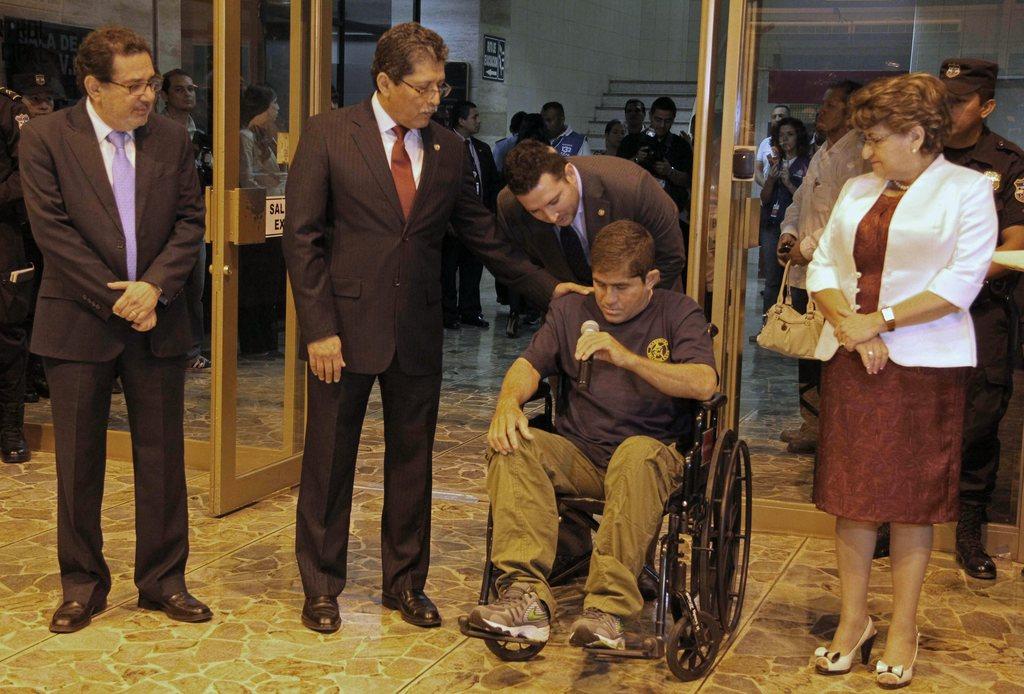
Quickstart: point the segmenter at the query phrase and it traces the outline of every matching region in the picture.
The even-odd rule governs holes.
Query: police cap
[[[25,73],[13,75],[11,87],[23,96],[49,96],[53,98],[64,98],[64,91],[60,80],[48,73]]]
[[[986,87],[990,93],[994,93],[998,74],[998,64],[993,62],[974,58],[952,58],[944,60],[940,69],[939,76],[951,94],[958,96],[966,96]]]

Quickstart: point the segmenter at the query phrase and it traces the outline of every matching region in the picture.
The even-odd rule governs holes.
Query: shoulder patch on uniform
[[[15,116],[15,120],[18,126],[20,130],[30,119],[29,115],[25,114],[19,114]]]
[[[1024,178],[1020,178],[1014,181],[1015,191],[1014,196],[1017,201],[1024,204]]]
[[[994,192],[998,192],[1001,187],[1001,175],[998,171],[992,170],[987,170],[983,172],[984,176],[989,179],[992,183]]]

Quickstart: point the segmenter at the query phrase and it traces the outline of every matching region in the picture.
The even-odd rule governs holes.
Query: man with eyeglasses
[[[210,620],[211,610],[188,593],[184,576],[189,547],[183,435],[185,355],[192,343],[187,305],[179,296],[196,261],[204,230],[204,209],[190,142],[185,129],[152,111],[162,79],[154,70],[147,40],[125,27],[105,27],[85,37],[74,60],[78,85],[87,97],[70,108],[25,124],[20,147],[22,187],[32,231],[45,260],[30,348],[43,358],[50,386],[57,468],[57,546],[63,600],[50,621],[50,631],[67,634],[86,627],[94,614],[105,609],[112,579],[104,555],[100,522],[111,389],[115,376],[122,382],[132,440],[136,511],[135,576],[139,606],[187,623]]]
[[[570,291],[589,292],[589,288],[560,282],[511,247],[495,227],[494,218],[477,193],[471,160],[460,137],[430,119],[451,89],[444,81],[447,49],[440,35],[413,22],[393,26],[379,39],[371,67],[377,91],[362,103],[314,116],[306,124],[290,170],[283,247],[310,369],[308,376],[308,410],[296,526],[296,552],[305,598],[301,622],[316,632],[335,632],[341,625],[337,599],[347,582],[347,551],[355,469],[363,420],[373,384],[379,381],[384,416],[383,505],[381,521],[382,605],[418,627],[439,627],[441,615],[424,590],[429,564],[432,453],[440,396],[443,336],[441,271],[443,239],[449,228],[502,281],[541,304]]]

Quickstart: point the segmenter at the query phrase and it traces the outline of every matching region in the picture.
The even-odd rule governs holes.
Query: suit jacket
[[[588,241],[592,245],[599,230],[613,221],[627,219],[641,223],[651,234],[655,244],[655,264],[661,273],[660,288],[670,289],[675,288],[685,266],[685,253],[676,205],[650,174],[631,161],[607,156],[598,155],[567,158],[581,175]],[[505,188],[499,193],[497,214],[499,226],[512,241],[525,251],[534,263],[544,268],[561,281],[573,281],[573,275],[566,261],[555,228],[550,224],[536,219],[523,207],[509,189]]]
[[[42,356],[77,361],[107,361],[118,357],[131,330],[130,323],[112,314],[113,305],[123,292],[107,288],[106,283],[128,279],[124,233],[95,132],[84,99],[74,106],[30,121],[22,130],[20,164],[25,201],[33,234],[45,260],[36,309],[31,349]],[[150,351],[159,358],[186,354],[193,341],[186,303],[176,300],[196,262],[204,231],[204,203],[196,172],[192,146],[185,128],[163,116],[152,114],[147,124],[135,130],[137,279],[157,285],[163,292],[157,310],[157,325],[148,333]]]
[[[369,98],[359,104],[314,116],[306,125],[296,150],[286,188],[287,211],[282,245],[295,298],[303,345],[338,333],[347,368],[356,373],[373,374],[384,372],[396,354],[402,370],[412,375],[432,374],[441,370],[443,331],[440,282],[442,243],[448,226],[502,281],[534,298],[548,299],[558,281],[509,245],[494,226],[494,218],[476,195],[473,172],[461,137],[433,122],[421,130],[424,153],[423,167],[411,216],[405,220]]]
[[[878,308],[893,306],[926,290],[934,293],[961,309],[934,321],[900,327],[898,313],[896,331],[880,333],[892,361],[903,366],[938,367],[975,366],[976,344],[969,308],[980,291],[996,245],[999,230],[990,180],[981,174],[949,162],[941,155],[917,178],[903,196],[890,222],[879,296]],[[807,290],[812,293],[834,288],[841,291],[855,311],[859,276],[853,255],[858,225],[885,189],[886,181],[874,174],[865,174],[846,181],[807,271]],[[832,325],[826,322],[814,356],[822,360],[830,359],[839,347]]]
[[[498,194],[503,186],[502,179],[497,169],[491,149],[487,144],[472,136],[471,142],[477,154],[481,170],[481,196],[485,206],[493,213],[496,208]]]

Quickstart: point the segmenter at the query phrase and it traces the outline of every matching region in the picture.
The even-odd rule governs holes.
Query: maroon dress
[[[841,347],[824,366],[821,385],[819,455],[815,473],[814,502],[819,509],[850,520],[928,524],[958,519],[958,488],[967,368],[904,367],[889,361],[878,375],[868,374],[859,354]],[[859,274],[858,313],[871,313],[877,310],[890,221],[901,198],[882,195],[858,225],[854,247],[854,260]]]

